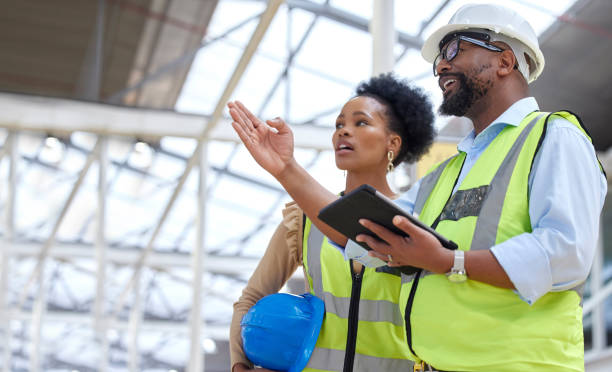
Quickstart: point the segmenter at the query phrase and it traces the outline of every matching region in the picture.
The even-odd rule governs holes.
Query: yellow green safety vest
[[[409,348],[417,360],[422,360],[441,370],[452,371],[556,371],[584,371],[584,355],[582,313],[582,286],[561,292],[549,292],[531,305],[521,300],[515,292],[468,279],[465,283],[452,283],[443,275],[422,271],[411,276],[403,276],[400,304],[405,321]],[[421,220],[458,244],[461,251],[487,249],[512,237],[532,231],[529,210],[528,180],[534,158],[543,138],[549,117],[559,116],[573,123],[590,140],[578,118],[568,112],[547,113],[535,112],[530,114],[517,126],[506,126],[490,144],[473,166],[454,194],[452,193],[466,155],[462,152],[442,163],[423,178],[415,203],[415,211]]]
[[[346,262],[341,252],[329,243],[327,237],[311,223],[310,219],[306,219],[304,231],[303,250],[303,261],[311,293],[325,301],[325,318],[315,348],[304,371],[353,371],[357,372],[376,371],[412,371],[413,363],[409,358],[404,322],[398,305],[401,282],[400,275],[378,271],[372,268],[364,268],[361,273],[354,273],[350,262]]]

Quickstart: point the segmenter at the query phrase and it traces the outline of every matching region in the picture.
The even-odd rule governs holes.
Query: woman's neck
[[[391,189],[387,181],[385,173],[374,173],[370,172],[366,173],[359,173],[348,171],[346,176],[345,193],[349,193],[358,187],[364,184],[368,184],[389,198],[393,198],[395,194]]]

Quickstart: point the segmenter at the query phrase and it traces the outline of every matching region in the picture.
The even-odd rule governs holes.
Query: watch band
[[[464,257],[465,252],[460,250],[455,250],[454,253],[454,263],[451,272],[454,271],[465,271],[465,267],[464,265],[465,259],[465,255]]]
[[[465,252],[460,250],[454,250],[454,261],[453,266],[450,271],[447,275],[448,279],[452,282],[459,283],[463,282],[467,280],[467,276],[464,263],[465,263]]]

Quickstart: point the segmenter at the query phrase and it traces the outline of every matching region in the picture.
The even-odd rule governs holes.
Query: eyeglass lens
[[[447,43],[446,47],[443,48],[441,52],[436,58],[433,65],[434,76],[437,76],[437,66],[442,59],[444,59],[448,62],[454,59],[458,53],[460,38],[456,38]]]

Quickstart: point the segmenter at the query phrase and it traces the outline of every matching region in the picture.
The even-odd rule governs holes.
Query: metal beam
[[[15,207],[17,188],[17,164],[19,151],[18,150],[18,133],[15,131],[9,131],[4,146],[8,155],[9,167],[7,194],[5,212],[5,237],[8,242],[12,242],[15,234]],[[10,265],[10,254],[7,249],[2,249],[1,255],[0,272],[0,325],[3,331],[3,371],[8,372],[10,369],[12,353],[11,347],[12,343],[11,320],[9,309],[6,296],[8,285]]]
[[[68,99],[44,97],[0,92],[0,127],[17,131],[21,130],[67,134],[78,131],[111,136],[123,136],[154,139],[167,136],[198,139],[209,125],[210,116],[177,113],[173,111],[124,107],[106,104],[86,102]],[[332,150],[330,138],[333,132],[333,127],[320,127],[309,125],[294,125],[292,129],[294,133],[295,147],[319,150]],[[231,126],[231,120],[227,118],[219,118],[219,125],[208,131],[208,139],[213,140],[241,143]]]
[[[258,257],[244,257],[230,256],[209,255],[203,267],[209,273],[235,276],[249,273],[254,270],[259,261]],[[49,257],[67,261],[85,258],[95,259],[95,251],[93,245],[56,243],[53,250],[49,252]],[[155,269],[167,267],[190,267],[191,261],[189,254],[151,252],[145,266]],[[32,257],[38,257],[41,248],[40,243],[12,243],[5,239],[0,239],[0,245],[6,253],[15,258]],[[106,260],[111,263],[122,265],[135,265],[142,254],[140,250],[131,250],[125,247],[106,247]]]
[[[96,23],[88,45],[80,78],[76,90],[79,97],[88,100],[96,101],[99,99],[102,77],[103,63],[105,20],[105,10],[106,0],[98,0],[96,19]]]
[[[48,253],[52,246],[60,226],[89,170],[97,155],[100,145],[100,141],[98,140],[86,161],[77,179],[54,224],[51,232],[44,244],[38,256],[38,261],[34,269],[22,289],[22,293],[18,301],[17,306],[18,308],[22,306],[27,296],[29,288],[36,279],[37,278],[42,278],[44,271],[44,267]]]
[[[423,32],[431,23],[444,9],[449,4],[451,0],[445,0],[430,17],[430,18],[422,22],[419,32],[417,36],[417,37],[421,37],[421,36]]]
[[[192,259],[192,304],[189,317],[190,339],[190,348],[188,370],[190,372],[199,372],[203,370],[204,362],[203,354],[201,345],[202,325],[202,295],[203,285],[202,281],[204,274],[204,262],[206,261],[205,240],[205,230],[207,191],[207,175],[208,171],[207,146],[203,143],[203,149],[200,153],[199,166],[198,204],[196,223],[196,236],[194,248],[191,253]]]
[[[146,76],[139,81],[111,95],[107,100],[107,102],[117,104],[129,93],[142,87],[150,82],[158,79],[180,67],[188,63],[190,63],[200,50],[219,40],[224,38],[233,32],[241,28],[255,19],[259,18],[262,14],[258,14],[244,20],[236,25],[231,27],[222,34],[212,39],[204,41],[196,48],[186,53],[182,56],[170,62],[159,68],[154,72]]]
[[[93,326],[90,314],[82,313],[55,311],[49,311],[46,312],[45,323],[62,323],[74,325]],[[158,320],[143,320],[141,326],[141,331],[148,332],[166,332],[181,335],[187,335],[189,331],[185,326],[185,322],[166,321]],[[210,324],[206,325],[207,335],[213,339],[224,340],[228,340],[229,336],[228,329],[228,325]],[[127,320],[115,319],[108,319],[108,328],[121,331],[127,331],[129,327]],[[21,321],[30,321],[32,317],[32,312],[25,310],[13,310],[10,315],[13,319]]]
[[[104,320],[104,312],[106,275],[106,199],[108,158],[108,139],[104,137],[99,138],[100,143],[100,147],[98,155],[98,190],[97,195],[98,203],[96,223],[96,234],[95,253],[97,266],[96,267],[96,292],[94,305],[92,315],[94,320],[95,336],[99,346],[99,360],[97,364],[100,372],[106,372],[108,368],[108,340],[106,332],[106,324]]]
[[[346,11],[331,6],[327,4],[321,4],[305,0],[286,0],[286,2],[289,7],[298,8],[355,28],[365,32],[369,32],[369,20]],[[423,40],[419,37],[415,37],[404,32],[398,32],[398,42],[403,45],[411,48],[420,49],[423,44]]]
[[[396,43],[396,33],[394,23],[394,0],[373,0],[373,16],[369,27],[372,37],[372,63],[372,76],[376,76],[382,73],[392,72],[395,64],[394,55],[394,47]]]
[[[231,95],[247,67],[250,60],[262,39],[283,0],[269,0],[266,10],[261,16],[260,21],[242,55],[214,111],[211,119],[200,136],[200,140],[192,156],[187,161],[184,172],[181,176],[173,193],[155,229],[147,246],[142,252],[138,262],[136,263],[134,274],[127,284],[119,297],[112,313],[117,314],[123,305],[127,295],[139,277],[141,269],[152,249],[153,244],[163,225],[189,174],[198,161],[202,150],[202,145],[204,141],[209,139],[212,131],[220,120],[226,104],[229,100]]]

